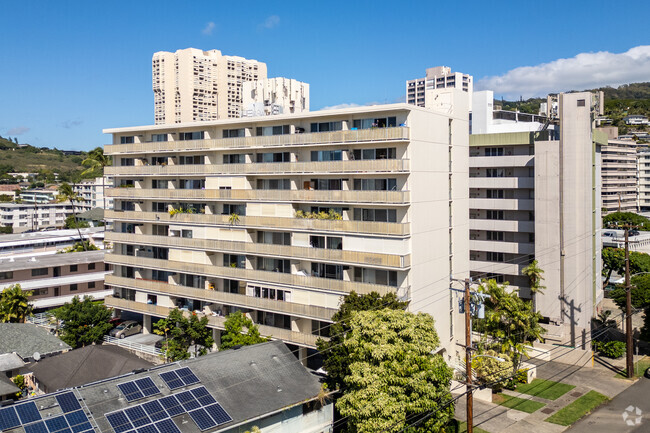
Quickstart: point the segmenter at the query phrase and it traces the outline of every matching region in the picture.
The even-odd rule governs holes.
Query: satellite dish
[[[41,358],[41,356],[39,352],[35,352],[33,355],[34,360],[38,362]]]

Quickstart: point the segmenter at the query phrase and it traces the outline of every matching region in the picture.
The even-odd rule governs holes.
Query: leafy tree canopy
[[[172,309],[166,319],[162,319],[154,324],[154,333],[165,337],[163,344],[163,350],[166,360],[171,362],[189,358],[190,354],[189,349],[194,346],[194,357],[202,356],[208,353],[209,349],[214,345],[214,341],[212,337],[212,331],[208,327],[208,319],[204,316],[199,319],[195,313],[191,313],[188,318],[178,309]]]
[[[75,216],[73,215],[69,215],[65,220],[64,228],[67,229],[83,228],[87,228],[90,227],[89,223],[86,221],[76,221],[75,223]]]
[[[247,317],[241,312],[237,310],[237,312],[230,314],[224,322],[225,332],[221,337],[221,343],[220,350],[226,350],[238,345],[252,345],[268,341],[268,339],[261,336],[258,327],[254,324],[252,320]]]
[[[607,248],[603,248],[602,252],[603,266],[603,272],[606,276],[605,286],[609,282],[612,272],[616,272],[620,275],[624,274],[625,270],[625,254],[624,249]],[[634,274],[642,272],[650,272],[650,254],[633,251],[629,253],[630,262],[630,273]]]
[[[646,308],[650,307],[650,273],[631,277],[631,286],[632,284],[631,294],[632,306],[635,308]],[[625,312],[626,306],[626,291],[623,286],[619,286],[610,292],[610,296],[621,310]]]
[[[102,303],[94,303],[91,296],[85,296],[81,301],[77,295],[70,302],[54,310],[54,316],[58,319],[63,321],[63,325],[61,331],[61,339],[73,348],[82,347],[97,342],[101,342],[104,336],[112,329],[112,325],[108,322],[111,317],[111,311]]]
[[[640,230],[650,230],[650,220],[644,216],[631,212],[615,212],[610,214],[603,217],[603,226],[625,225],[626,224],[638,226]]]
[[[419,421],[418,427],[411,427],[409,431],[440,431],[453,417],[454,409],[449,392],[452,370],[445,363],[441,355],[431,354],[440,345],[432,316],[421,313],[416,314],[399,310],[384,309],[372,311],[358,311],[353,313],[349,323],[350,330],[343,344],[349,353],[350,363],[350,373],[344,379],[346,389],[335,405],[343,416],[348,418],[348,432],[360,433],[384,431],[399,431]]]
[[[342,344],[346,337],[346,333],[350,330],[349,322],[354,312],[361,311],[380,310],[385,308],[404,311],[409,303],[399,301],[394,293],[390,293],[383,296],[376,292],[364,295],[359,295],[352,291],[349,295],[345,296],[339,309],[332,317],[333,323],[329,329],[330,340],[326,341],[322,339],[317,340],[317,347],[323,358],[323,368],[328,374],[328,384],[331,389],[341,388],[343,384],[343,378],[349,374],[349,355],[346,347]]]
[[[24,323],[26,317],[32,314],[33,308],[32,304],[29,304],[28,297],[32,295],[32,291],[22,291],[20,284],[14,284],[4,289],[0,294],[0,322],[5,323]]]

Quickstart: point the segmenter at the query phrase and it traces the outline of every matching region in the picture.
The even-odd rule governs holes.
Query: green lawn
[[[515,391],[550,400],[555,400],[574,388],[575,386],[543,379],[535,379],[529,384],[518,384]]]
[[[467,431],[467,426],[466,422],[459,422],[459,428],[458,433],[466,433]],[[478,433],[489,433],[487,431],[475,426],[473,429],[473,432]]]
[[[642,377],[646,369],[650,368],[650,358],[645,357],[635,363],[635,377]],[[617,378],[622,378],[627,379],[627,368],[621,372],[618,373],[614,376]]]
[[[548,422],[564,426],[568,426],[574,423],[588,413],[609,399],[607,397],[595,391],[589,391],[589,392],[560,410],[545,420]]]
[[[545,406],[546,404],[535,401],[520,398],[503,394],[495,394],[493,397],[493,402],[502,406],[524,412],[528,413],[532,413],[536,411]]]

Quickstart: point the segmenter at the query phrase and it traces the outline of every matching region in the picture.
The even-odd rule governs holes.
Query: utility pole
[[[631,291],[630,278],[629,255],[629,225],[626,225],[624,229],[625,239],[625,278],[626,300],[626,357],[627,377],[631,379],[634,377],[633,348],[632,323],[631,304]]]
[[[466,404],[467,414],[467,433],[473,433],[473,398],[471,357],[472,357],[471,351],[472,347],[471,335],[470,296],[470,279],[465,279],[465,290],[464,294],[465,312],[465,319],[466,337],[465,341],[466,351],[466,368],[467,378],[466,382],[467,392],[467,400]]]

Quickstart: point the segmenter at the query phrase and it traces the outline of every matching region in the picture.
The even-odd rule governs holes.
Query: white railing
[[[30,323],[35,325],[44,327],[50,329],[55,329],[57,328],[56,324],[56,320],[53,315],[49,311],[44,313],[37,313],[25,318],[26,323]]]
[[[133,342],[126,339],[120,339],[105,335],[103,339],[105,343],[110,344],[116,345],[121,347],[135,351],[157,356],[163,356],[163,352],[155,347],[156,346],[145,345],[138,343]]]

